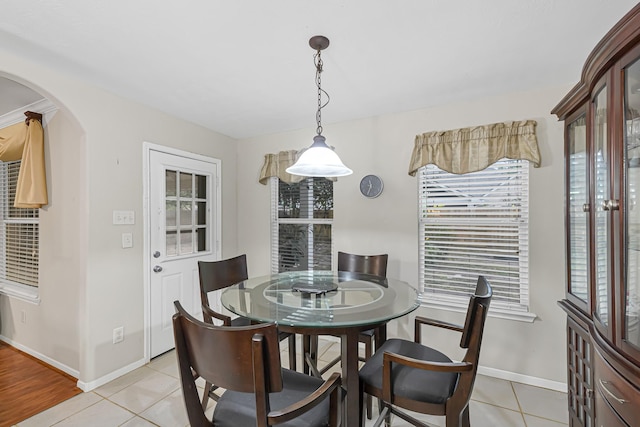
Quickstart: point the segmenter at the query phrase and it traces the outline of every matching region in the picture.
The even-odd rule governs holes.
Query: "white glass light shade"
[[[314,143],[308,149],[303,152],[295,164],[286,169],[287,173],[294,175],[314,177],[337,177],[350,175],[354,172],[344,165],[335,151],[326,144],[325,137],[321,135],[314,136]]]

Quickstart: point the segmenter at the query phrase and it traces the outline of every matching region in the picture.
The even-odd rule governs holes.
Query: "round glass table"
[[[407,314],[419,307],[418,290],[401,280],[351,272],[315,271],[297,271],[252,278],[227,288],[222,292],[221,299],[222,305],[231,312],[258,322],[276,323],[282,331],[306,335],[332,335],[341,337],[343,386],[348,390],[358,390],[358,336],[360,331],[379,327],[379,338],[376,342],[376,348],[386,339],[386,322]],[[361,413],[358,393],[347,393],[345,409],[347,426],[361,425]],[[309,351],[308,340],[305,340],[305,353]]]

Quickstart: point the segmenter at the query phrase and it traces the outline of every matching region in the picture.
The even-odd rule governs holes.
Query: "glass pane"
[[[308,254],[309,240],[308,225],[290,224],[279,224],[279,243],[278,248],[279,272],[290,271],[308,270]]]
[[[312,270],[331,270],[331,224],[315,224],[313,227],[313,251]]]
[[[175,231],[167,231],[166,234],[166,255],[169,256],[176,256],[177,254],[177,232]]]
[[[169,227],[174,227],[177,225],[176,220],[176,201],[167,200],[166,203],[166,226]]]
[[[603,202],[610,199],[609,188],[609,162],[607,130],[607,91],[605,86],[598,94],[593,104],[594,124],[595,168],[595,219],[596,227],[595,231],[596,291],[596,312],[600,320],[605,326],[609,324],[609,314],[608,310],[609,302],[608,285],[609,269],[608,254],[609,240],[608,225],[609,213],[603,209]]]
[[[177,195],[176,186],[177,182],[176,178],[177,172],[175,171],[170,170],[166,170],[165,174],[166,196],[169,197],[174,197]]]
[[[206,199],[207,189],[207,177],[202,175],[196,175],[195,178],[195,197],[198,198],[202,199]]]
[[[279,180],[279,185],[278,218],[333,218],[333,182],[325,178],[308,178],[298,183],[288,184]]]
[[[624,337],[630,343],[640,348],[640,207],[637,193],[640,189],[640,91],[640,61],[637,61],[625,70],[625,86],[626,160],[627,171],[626,194],[626,263],[627,267],[626,274],[626,289]]]
[[[585,116],[582,116],[568,125],[569,150],[568,167],[569,192],[568,196],[569,220],[568,238],[569,246],[570,278],[569,288],[572,294],[587,303],[588,289],[588,257],[587,253],[588,237],[588,214],[586,210],[588,206],[588,168],[586,148],[586,123]]]
[[[196,213],[195,211],[196,224],[199,225],[206,225],[207,223],[207,207],[206,209],[207,203],[205,202],[197,202],[195,205]]]
[[[279,224],[279,243],[278,247],[279,265],[279,272],[290,271],[313,270],[331,270],[331,224],[317,224],[313,225],[305,224]]]
[[[193,175],[188,173],[180,172],[180,197],[185,198],[191,198],[193,193],[193,186],[192,179]]]
[[[180,224],[183,225],[190,225],[193,223],[192,218],[192,204],[190,201],[184,202],[186,201],[181,201],[180,204]]]
[[[185,255],[183,254],[188,254],[193,253],[193,234],[191,230],[180,230],[180,254]]]
[[[197,240],[197,252],[202,252],[207,250],[206,245],[206,233],[207,229],[205,228],[199,228],[196,230]]]

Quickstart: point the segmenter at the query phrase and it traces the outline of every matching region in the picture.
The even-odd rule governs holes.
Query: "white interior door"
[[[178,299],[187,311],[201,318],[197,261],[217,259],[219,220],[218,194],[219,161],[198,156],[191,157],[153,150],[149,150],[149,210],[149,268],[150,358],[163,353],[174,347],[172,316],[175,312],[173,302]]]

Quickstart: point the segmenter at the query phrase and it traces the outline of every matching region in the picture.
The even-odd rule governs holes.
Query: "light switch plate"
[[[135,215],[134,211],[113,211],[113,225],[133,225],[135,222]]]

